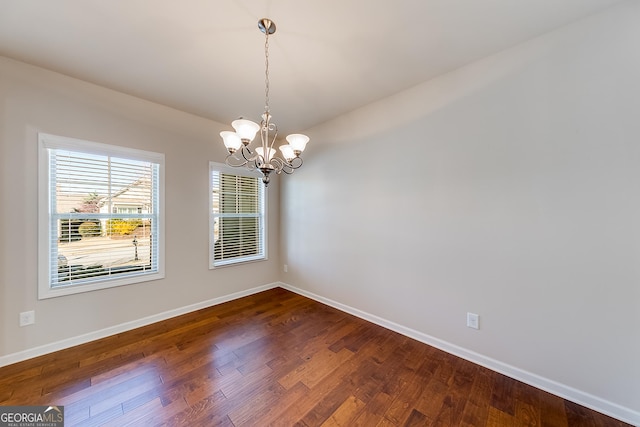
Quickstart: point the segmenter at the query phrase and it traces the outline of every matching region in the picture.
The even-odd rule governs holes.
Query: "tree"
[[[100,201],[101,197],[98,193],[94,191],[94,192],[90,193],[83,199],[82,204],[80,208],[74,208],[75,212],[88,213],[99,213],[100,209]]]

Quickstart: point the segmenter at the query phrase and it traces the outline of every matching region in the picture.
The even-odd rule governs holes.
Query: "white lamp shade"
[[[223,140],[224,144],[227,149],[237,150],[241,147],[242,143],[240,138],[235,132],[227,131],[223,131],[219,133]]]
[[[291,134],[286,137],[286,139],[293,150],[303,152],[308,142],[310,138],[305,135],[301,134]]]
[[[290,145],[286,144],[288,145],[283,145],[279,147],[281,151],[284,158],[288,161],[293,160],[291,159],[295,158],[295,154],[293,149]]]
[[[238,135],[242,139],[246,139],[250,141],[254,139],[256,134],[260,128],[258,124],[249,120],[243,119],[237,119],[232,122],[232,125]]]
[[[276,150],[272,148],[269,148],[268,151],[269,152],[268,157],[265,156],[263,147],[257,147],[255,150],[264,160],[265,163],[269,162],[276,152]]]

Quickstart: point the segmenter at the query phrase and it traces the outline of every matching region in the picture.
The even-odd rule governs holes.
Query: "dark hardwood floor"
[[[628,425],[398,334],[285,290],[277,288],[97,341],[0,368],[0,405],[64,405],[67,426],[268,426],[617,426]]]

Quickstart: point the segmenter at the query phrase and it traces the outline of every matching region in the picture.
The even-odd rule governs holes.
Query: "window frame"
[[[40,300],[50,298],[93,291],[161,279],[165,277],[165,234],[164,221],[165,211],[164,200],[165,182],[164,178],[165,170],[164,154],[61,136],[39,133],[38,139],[38,296]],[[157,248],[157,270],[112,278],[98,277],[93,280],[89,279],[76,284],[57,286],[52,286],[52,262],[51,239],[53,231],[51,227],[51,209],[52,203],[50,191],[50,187],[52,180],[50,165],[50,151],[55,149],[73,151],[85,154],[108,156],[125,159],[149,162],[158,165],[157,182],[158,189],[153,192],[157,195],[155,217],[157,234],[156,238]]]
[[[223,163],[211,161],[209,163],[209,222],[209,269],[214,269],[243,264],[268,260],[268,217],[267,192],[265,186],[262,181],[260,172],[241,168],[231,167]],[[216,215],[213,211],[213,172],[225,174],[248,177],[257,179],[260,192],[262,210],[259,217],[260,230],[262,234],[261,245],[262,254],[217,261],[215,259],[215,250],[214,227]]]

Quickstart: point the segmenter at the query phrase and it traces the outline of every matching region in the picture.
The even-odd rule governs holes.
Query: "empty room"
[[[640,18],[638,0],[400,0],[396,1],[172,0],[0,0],[0,425],[99,426],[640,426]]]

